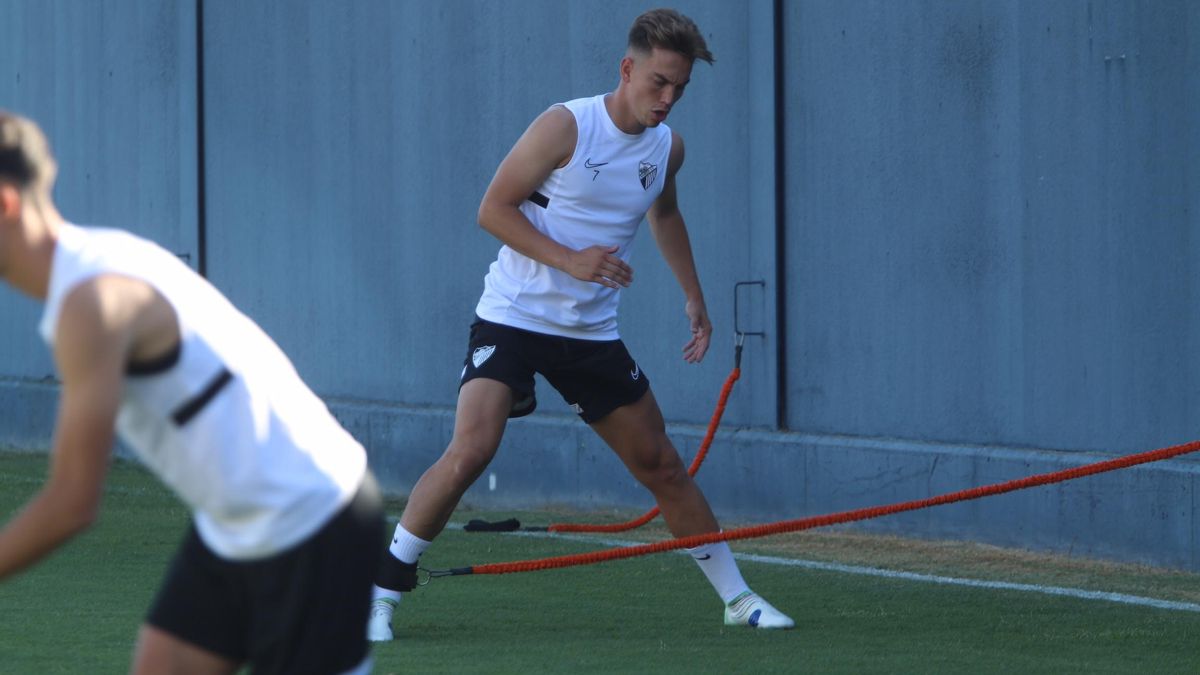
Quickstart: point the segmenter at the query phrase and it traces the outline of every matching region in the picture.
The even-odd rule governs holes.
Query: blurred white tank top
[[[40,333],[52,349],[63,299],[80,283],[101,274],[116,274],[142,280],[157,290],[174,308],[182,335],[178,358],[149,373],[128,372],[117,421],[117,433],[140,459],[192,508],[198,533],[211,550],[228,559],[253,559],[272,555],[302,541],[322,526],[349,501],[366,475],[365,449],[338,424],[322,401],[303,382],[275,342],[206,281],[169,252],[147,240],[117,229],[85,228],[67,224],[60,231]]]

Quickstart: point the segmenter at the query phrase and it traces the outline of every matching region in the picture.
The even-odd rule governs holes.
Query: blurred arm
[[[57,332],[54,355],[62,380],[60,402],[47,481],[27,505],[0,530],[0,580],[30,566],[91,525],[98,514],[114,436],[114,423],[121,394],[131,324],[128,304],[121,301],[120,284],[103,278],[82,284],[65,299]]]

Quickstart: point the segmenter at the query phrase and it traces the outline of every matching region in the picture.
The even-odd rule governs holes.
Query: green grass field
[[[688,557],[669,553],[616,562],[535,573],[437,579],[404,599],[396,618],[397,641],[375,647],[376,673],[702,673],[755,672],[880,673],[1087,673],[1200,673],[1200,614],[1019,591],[983,589],[745,561],[741,568],[753,587],[798,621],[796,631],[761,632],[723,627],[720,604]],[[97,526],[37,567],[0,586],[0,673],[121,673],[127,670],[137,628],[187,522],[187,511],[145,471],[117,461],[110,476],[103,513]],[[961,577],[1109,591],[1183,602],[1200,601],[1200,577],[1193,574],[1051,557],[955,543],[922,542],[840,533],[808,533],[733,544],[737,551]],[[446,531],[421,562],[434,569],[575,553],[605,547],[597,542]],[[6,520],[40,485],[46,469],[44,456],[0,453],[0,512]],[[543,524],[564,518],[589,519],[586,514],[524,513],[522,522]],[[664,539],[662,530],[653,526],[621,538]],[[511,515],[462,512],[457,519]],[[398,517],[399,503],[388,512]]]

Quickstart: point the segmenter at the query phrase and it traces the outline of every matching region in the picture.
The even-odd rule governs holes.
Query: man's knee
[[[649,486],[672,486],[677,485],[690,479],[680,457],[671,444],[667,443],[658,443],[652,448],[638,454],[637,472],[641,481]]]
[[[462,437],[456,436],[447,449],[442,459],[448,466],[459,481],[473,482],[486,468],[494,457],[498,447],[498,441],[470,436]]]
[[[660,467],[657,473],[660,481],[665,484],[670,485],[678,485],[690,481],[691,479],[681,461],[676,454],[673,460]]]

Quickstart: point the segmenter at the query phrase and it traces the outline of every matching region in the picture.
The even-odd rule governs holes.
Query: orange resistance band
[[[971,500],[1037,486],[1055,483],[1171,458],[1200,450],[1200,440],[1189,443],[1122,457],[1068,469],[906,502],[736,529],[595,552],[525,561],[488,564],[430,572],[430,577],[453,576],[471,574],[499,574],[534,571],[604,562],[724,541],[754,538],[857,521],[961,501]]]

